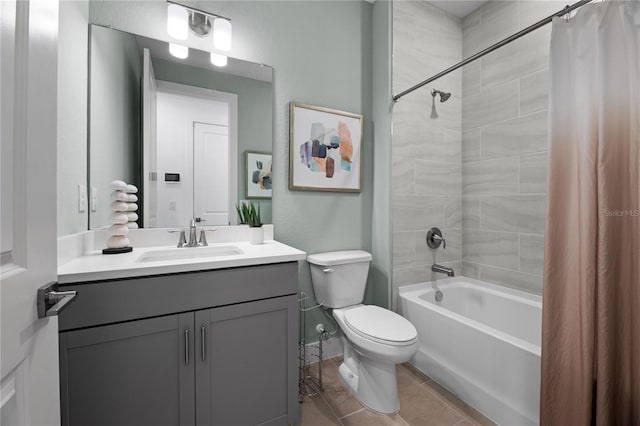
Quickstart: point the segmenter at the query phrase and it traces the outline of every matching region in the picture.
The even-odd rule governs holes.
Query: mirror
[[[144,227],[186,227],[192,217],[199,218],[203,225],[237,224],[235,205],[237,201],[247,199],[247,170],[262,166],[247,164],[247,152],[272,153],[272,67],[231,58],[225,67],[212,66],[209,52],[188,48],[188,58],[179,59],[169,54],[169,43],[95,25],[90,25],[89,77],[89,143],[90,229],[106,228],[111,224],[111,181],[121,180],[138,188],[138,225]],[[271,223],[271,199],[261,197],[253,202],[260,204],[263,223]],[[260,176],[260,183],[270,181],[270,176]]]

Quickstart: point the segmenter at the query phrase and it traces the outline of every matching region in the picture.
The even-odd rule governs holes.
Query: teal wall
[[[89,107],[91,111],[89,122],[89,134],[92,142],[89,151],[90,160],[89,164],[90,184],[97,188],[99,199],[96,211],[90,213],[90,229],[104,228],[111,225],[109,204],[111,191],[110,183],[116,179],[141,187],[141,146],[140,142],[141,130],[141,116],[140,105],[142,69],[142,59],[135,39],[132,35],[93,25],[90,37],[90,56],[91,66]]]
[[[272,102],[273,87],[271,83],[232,75],[196,67],[189,66],[159,59],[153,59],[153,66],[156,79],[238,94],[238,171],[237,175],[238,189],[238,200],[246,199],[246,151],[272,152]],[[271,200],[253,200],[261,206],[261,218],[264,223],[272,223],[272,213]]]
[[[277,239],[309,253],[348,249],[372,250],[372,232],[381,232],[372,228],[374,190],[373,75],[373,4],[362,1],[194,1],[186,4],[232,18],[234,43],[230,56],[269,65],[274,68],[273,134],[274,184],[272,210]],[[364,115],[364,132],[362,166],[362,192],[357,194],[329,193],[289,190],[289,101],[295,101],[358,113]],[[96,1],[91,3],[90,21],[96,23],[166,41],[166,1]],[[300,262],[299,272],[300,290],[312,295],[309,267],[305,262]],[[379,274],[375,271],[370,276],[366,301],[386,305],[387,300],[376,300],[386,291],[374,291],[373,279]],[[306,319],[308,340],[315,339],[314,325],[318,321],[328,321],[317,311]],[[190,37],[186,44],[204,50],[210,50],[210,40]],[[384,229],[377,238],[381,241],[389,237]],[[388,32],[388,28],[376,28],[376,31]],[[377,178],[381,188],[387,186]]]
[[[373,8],[373,95],[374,147],[374,162],[373,167],[375,171],[373,179],[374,192],[372,214],[372,245],[373,263],[370,286],[374,303],[389,308],[391,299],[392,259],[391,218],[391,115],[392,105],[392,68],[390,59],[392,48],[392,2],[388,0],[377,0]]]

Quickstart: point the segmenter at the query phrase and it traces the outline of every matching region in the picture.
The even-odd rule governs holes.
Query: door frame
[[[238,95],[233,93],[176,83],[157,79],[157,91],[190,97],[194,97],[226,103],[228,105],[229,127],[229,200],[228,204],[229,218],[230,225],[237,225],[237,215],[234,214],[238,198],[238,187],[239,183],[238,166]]]

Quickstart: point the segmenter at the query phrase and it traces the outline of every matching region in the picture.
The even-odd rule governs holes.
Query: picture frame
[[[246,151],[245,155],[246,161],[245,175],[246,179],[246,199],[272,199],[272,153],[252,151]]]
[[[361,163],[363,124],[363,115],[322,107],[304,104],[292,101],[290,105],[290,149],[289,190],[329,191],[336,192],[361,192]]]

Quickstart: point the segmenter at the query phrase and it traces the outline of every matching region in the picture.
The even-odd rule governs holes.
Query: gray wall
[[[83,1],[65,1],[60,3],[59,17],[58,54],[58,78],[57,175],[57,236],[86,231],[88,223],[88,211],[78,212],[78,184],[87,185],[87,76],[88,26],[89,4]]]
[[[90,182],[98,191],[98,203],[96,211],[90,213],[90,225],[92,229],[110,226],[110,181],[121,180],[140,187],[141,122],[140,99],[141,93],[142,59],[135,39],[132,35],[93,25],[91,36],[91,49],[90,108],[91,112],[89,130],[91,139],[90,156]]]
[[[459,274],[461,270],[462,249],[461,210],[461,72],[457,71],[402,98],[393,106],[392,201],[393,227],[393,307],[395,311],[399,286],[443,278],[440,273],[437,277],[430,269],[431,264],[436,263],[451,267]],[[395,1],[393,5],[393,91],[398,93],[461,60],[462,36],[460,19],[422,1]],[[426,245],[425,238],[427,230],[434,226],[441,229],[447,242],[447,249],[431,250]],[[453,94],[446,103],[435,102],[439,118],[431,119],[432,87]]]
[[[271,83],[245,78],[201,68],[188,66],[154,58],[153,65],[156,79],[223,91],[238,94],[238,171],[237,175],[238,189],[238,200],[246,199],[246,156],[245,151],[272,152],[272,117],[273,88]],[[271,207],[271,200],[253,200],[261,206],[261,218],[264,223],[272,223]]]
[[[462,159],[463,229],[463,275],[536,293],[542,293],[543,244],[544,236],[548,120],[547,111],[549,48],[551,27],[548,25],[485,57],[464,69],[462,122],[463,130]],[[558,2],[521,1],[517,2],[489,2],[463,20],[463,55],[466,57],[560,9]]]
[[[274,67],[274,128],[273,132],[274,182],[272,214],[278,240],[310,253],[346,249],[371,249],[373,184],[372,76],[372,4],[361,1],[282,1],[227,1],[213,2],[187,2],[193,6],[232,18],[234,36],[231,55],[241,59],[269,64]],[[301,102],[364,114],[362,193],[350,194],[292,191],[288,190],[289,133],[289,101]],[[91,3],[89,21],[166,41],[166,1],[104,1]],[[299,272],[300,290],[312,294],[309,266],[301,261]],[[191,37],[188,45],[210,51],[210,41]],[[317,311],[307,319],[311,331],[316,321],[328,322]],[[372,300],[370,285],[367,300]],[[309,331],[308,336],[315,336],[315,332]]]

